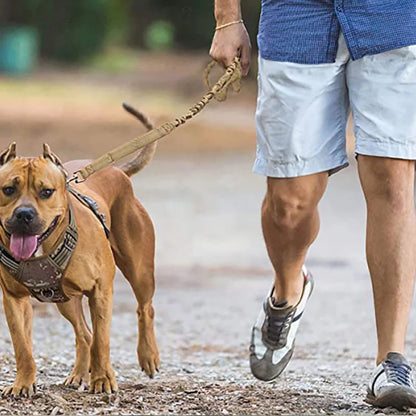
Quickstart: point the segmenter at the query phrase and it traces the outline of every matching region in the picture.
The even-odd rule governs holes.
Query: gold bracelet
[[[216,27],[215,30],[215,31],[231,26],[231,25],[243,23],[243,19],[241,19],[237,21],[233,21]]]

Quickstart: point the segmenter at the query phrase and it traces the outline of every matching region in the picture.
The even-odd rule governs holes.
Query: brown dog
[[[155,144],[149,145],[131,162],[119,168],[111,167],[98,172],[82,184],[76,186],[77,191],[95,200],[111,231],[109,240],[95,214],[66,190],[66,170],[75,171],[87,162],[71,162],[63,166],[56,155],[51,152],[48,145],[44,145],[43,155],[37,158],[22,158],[16,156],[16,147],[13,143],[7,150],[0,154],[0,236],[3,247],[18,261],[27,261],[51,253],[57,241],[68,226],[71,205],[78,231],[78,242],[63,276],[61,287],[68,301],[57,304],[58,309],[74,328],[76,339],[76,363],[64,384],[77,387],[88,382],[92,393],[117,391],[117,385],[110,359],[109,341],[115,267],[119,268],[132,287],[138,303],[137,313],[138,317],[139,337],[137,350],[140,367],[152,378],[160,363],[153,325],[154,313],[152,305],[154,290],[154,232],[151,220],[143,207],[134,197],[130,176],[143,168],[152,159],[155,149]],[[34,393],[36,384],[36,368],[32,352],[32,307],[29,299],[31,292],[20,282],[1,264],[0,273],[5,313],[14,346],[17,368],[17,375],[13,385],[4,389],[3,394],[17,396],[29,396]],[[93,329],[91,333],[85,319],[81,302],[84,294],[88,297]],[[152,127],[141,114],[136,114],[147,127]]]

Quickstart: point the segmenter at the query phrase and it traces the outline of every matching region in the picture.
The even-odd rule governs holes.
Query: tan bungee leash
[[[195,116],[214,98],[219,101],[224,101],[227,97],[228,88],[231,86],[235,92],[240,91],[242,72],[239,58],[235,58],[232,64],[226,68],[225,72],[217,82],[211,87],[209,83],[209,76],[211,69],[217,64],[213,60],[204,71],[204,78],[208,91],[200,100],[183,115],[170,122],[167,122],[156,128],[116,148],[91,162],[83,168],[75,172],[73,177],[66,181],[69,183],[73,181],[76,183],[84,182],[88,177],[104,168],[109,166],[121,159],[137,151],[145,146],[162,138],[170,134],[173,130],[182,125]]]

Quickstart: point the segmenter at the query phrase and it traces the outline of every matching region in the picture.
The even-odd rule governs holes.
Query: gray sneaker
[[[413,373],[412,368],[404,356],[400,353],[390,352],[385,360],[376,367],[368,387],[366,401],[371,404],[378,407],[393,407],[400,410],[407,408],[416,407],[416,392],[413,379]]]
[[[307,271],[305,266],[303,266],[304,284],[303,292],[297,305],[287,307],[285,304],[276,304],[272,297],[274,288],[264,302],[263,307],[253,328],[252,333],[250,349],[250,367],[253,375],[257,378],[264,381],[271,381],[279,376],[286,367],[292,356],[294,349],[295,338],[301,317],[304,311],[307,301],[311,294],[313,287],[313,280],[311,275]]]

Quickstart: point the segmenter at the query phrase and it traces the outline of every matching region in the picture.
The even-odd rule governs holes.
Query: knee
[[[318,202],[314,196],[307,193],[305,194],[299,194],[295,192],[283,192],[269,191],[266,196],[263,206],[263,215],[267,216],[277,227],[285,229],[295,229],[302,225],[304,221],[314,215],[316,211]]]
[[[374,205],[380,205],[391,212],[402,213],[413,207],[413,198],[407,193],[403,187],[399,184],[392,183],[388,181],[384,181],[379,187],[376,187],[366,192],[367,205],[371,206]]]
[[[368,158],[364,159],[360,157],[359,162],[360,172],[360,176],[366,200],[368,205],[377,204],[382,204],[387,209],[398,213],[413,208],[414,202],[413,196],[414,190],[414,162],[380,158],[375,160]]]

